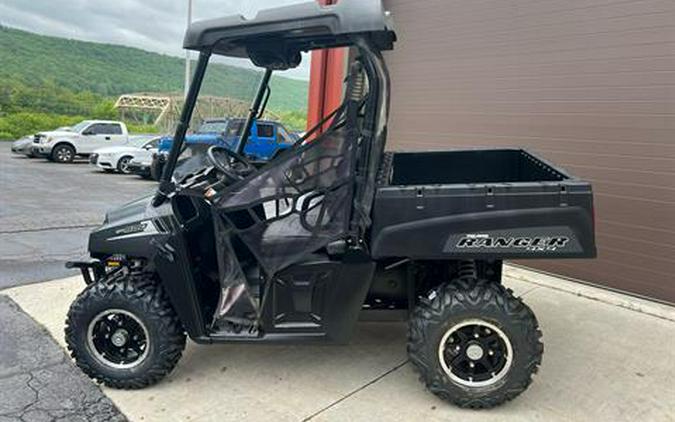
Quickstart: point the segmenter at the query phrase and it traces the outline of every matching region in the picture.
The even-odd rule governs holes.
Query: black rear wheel
[[[522,301],[501,285],[483,280],[463,279],[444,284],[431,291],[416,308],[410,321],[408,351],[411,360],[429,390],[440,397],[461,407],[476,408],[487,408],[496,406],[514,398],[527,388],[542,359],[543,345],[539,340],[541,336],[536,318],[532,312]]]
[[[71,306],[66,321],[66,340],[68,348],[77,365],[89,376],[111,387],[126,389],[141,388],[155,383],[171,372],[180,358],[185,345],[186,336],[178,318],[160,286],[153,280],[125,275],[90,285],[78,296]]]

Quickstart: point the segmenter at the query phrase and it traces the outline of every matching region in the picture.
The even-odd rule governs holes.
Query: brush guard
[[[66,262],[65,267],[69,269],[75,268],[79,269],[86,284],[89,285],[98,281],[106,275],[104,264],[98,260],[93,259],[86,261],[70,261]]]

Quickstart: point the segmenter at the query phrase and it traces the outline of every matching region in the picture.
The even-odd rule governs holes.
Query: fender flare
[[[65,144],[71,147],[75,151],[75,155],[77,155],[78,154],[77,149],[74,144],[73,144],[69,138],[64,138],[62,139],[58,139],[51,148],[50,153],[50,154],[59,146]]]
[[[273,160],[282,154],[289,149],[290,149],[291,146],[285,147],[280,147],[278,144],[276,148],[276,149],[272,155],[270,156],[269,161]]]
[[[121,160],[126,157],[133,158],[133,155],[127,152],[124,152],[123,154],[122,152],[116,160],[114,167],[117,168]]]

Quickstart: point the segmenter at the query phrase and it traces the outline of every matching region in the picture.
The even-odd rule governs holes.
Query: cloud
[[[130,46],[156,52],[179,56],[183,56],[182,43],[187,17],[188,0],[31,0],[3,0],[0,4],[0,20],[1,24],[47,35]],[[193,0],[193,20],[204,19],[235,14],[242,14],[247,17],[254,16],[257,11],[261,9],[302,2],[307,0]],[[300,67],[289,72],[289,76],[307,78],[309,71],[309,61],[307,57]]]

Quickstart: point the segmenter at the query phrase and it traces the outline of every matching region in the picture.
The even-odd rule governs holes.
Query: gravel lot
[[[0,197],[0,289],[12,286],[53,279],[75,274],[72,270],[64,269],[64,261],[86,255],[86,247],[89,230],[102,221],[105,211],[153,191],[157,183],[144,180],[134,175],[108,174],[99,171],[83,160],[70,164],[56,164],[43,159],[31,159],[10,153],[10,143],[0,143],[0,185],[2,193]]]

